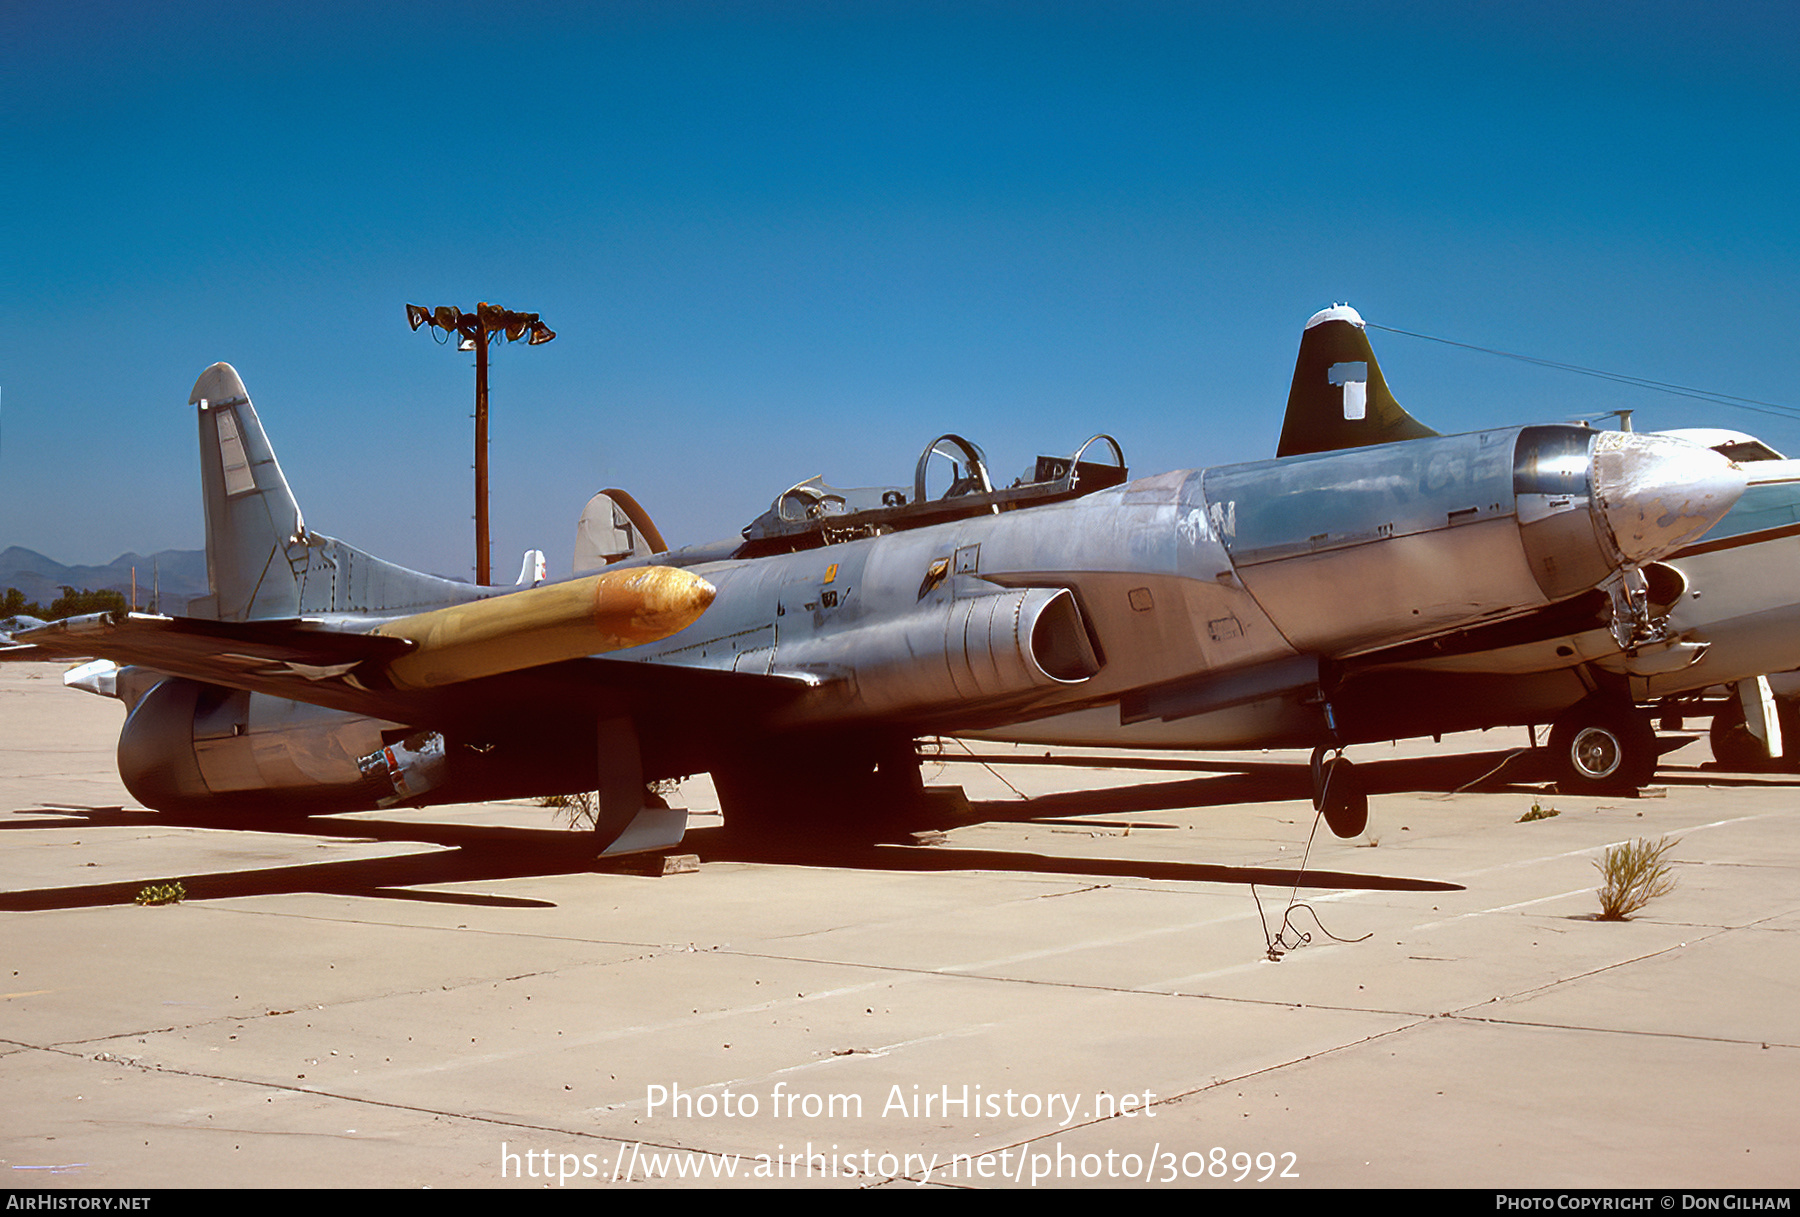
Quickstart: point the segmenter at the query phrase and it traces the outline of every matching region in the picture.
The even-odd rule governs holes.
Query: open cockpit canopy
[[[817,477],[796,484],[779,495],[769,509],[743,529],[747,549],[757,554],[802,549],[930,525],[979,514],[997,513],[1075,498],[1126,482],[1128,472],[1119,443],[1107,434],[1094,435],[1068,457],[1038,456],[1033,467],[1007,487],[995,488],[983,450],[961,436],[946,433],[930,442],[921,453],[911,486],[834,488]]]

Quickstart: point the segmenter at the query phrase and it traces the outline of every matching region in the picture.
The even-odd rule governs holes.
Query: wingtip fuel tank
[[[431,688],[585,656],[607,653],[666,638],[696,621],[713,601],[717,590],[709,581],[689,571],[659,565],[604,572],[566,583],[541,586],[504,596],[452,606],[382,624],[372,633],[412,641],[415,649],[389,663],[388,674],[397,685],[416,689]]]

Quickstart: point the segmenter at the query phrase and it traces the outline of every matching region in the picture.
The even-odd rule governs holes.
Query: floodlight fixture
[[[456,306],[441,306],[431,309],[411,304],[405,305],[408,322],[414,332],[424,325],[457,338],[457,350],[476,352],[476,448],[475,452],[476,496],[476,579],[480,585],[488,585],[490,576],[488,493],[487,380],[488,345],[501,337],[510,342],[529,334],[528,345],[535,346],[554,340],[555,336],[536,313],[519,313],[480,301],[473,312],[464,312]]]

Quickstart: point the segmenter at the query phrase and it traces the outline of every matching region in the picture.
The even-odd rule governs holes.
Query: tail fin
[[[1349,305],[1338,305],[1313,315],[1303,333],[1276,457],[1337,450],[1438,435],[1408,414],[1390,394],[1367,337],[1363,318]]]
[[[618,489],[609,489],[593,495],[578,520],[573,562],[573,573],[579,575],[593,572],[620,560],[666,552],[668,547],[650,517],[629,493]]]
[[[273,608],[293,582],[293,566],[307,563],[304,521],[237,372],[228,364],[217,363],[201,374],[189,399],[198,414],[208,573],[212,596],[191,606],[194,615],[229,620],[296,615],[297,604]]]
[[[308,530],[240,377],[230,365],[218,362],[197,380],[189,403],[197,408],[210,594],[189,604],[190,616],[232,621],[296,617],[308,613],[406,611],[449,605],[482,597],[483,589],[408,570]]]

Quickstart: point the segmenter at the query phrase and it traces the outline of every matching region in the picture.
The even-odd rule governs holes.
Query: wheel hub
[[[1574,764],[1584,775],[1596,780],[1608,778],[1619,769],[1623,759],[1623,752],[1619,740],[1610,732],[1602,728],[1589,726],[1576,734],[1571,746],[1571,758]]]

